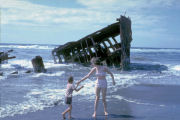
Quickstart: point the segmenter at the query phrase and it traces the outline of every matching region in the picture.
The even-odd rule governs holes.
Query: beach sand
[[[179,120],[180,118],[180,96],[179,92],[180,90],[180,86],[174,86],[176,85],[171,86],[159,85],[136,85],[126,88],[122,88],[117,91],[107,95],[108,110],[109,114],[107,117],[103,115],[103,107],[101,99],[98,108],[97,116],[96,120]],[[1,120],[62,120],[62,118],[61,113],[68,107],[65,105],[56,105],[56,106],[33,112],[21,115],[17,115],[10,117],[1,118]],[[94,101],[92,100],[84,100],[78,101],[77,97],[75,96],[74,95],[73,102],[73,106],[72,115],[74,118],[74,120],[94,120],[92,117],[94,105]]]

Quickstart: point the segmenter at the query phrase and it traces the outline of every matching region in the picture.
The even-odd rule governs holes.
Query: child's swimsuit
[[[96,87],[101,88],[107,88],[107,80],[105,79],[97,79],[96,82]],[[99,77],[105,77],[106,76],[106,72],[104,71],[104,67],[101,67],[99,71],[98,72],[97,74],[96,72],[96,76]]]
[[[65,97],[65,104],[72,104],[72,97]]]
[[[66,105],[67,104],[71,104],[72,102],[72,96],[74,89],[75,89],[74,84],[69,84],[68,82],[65,96],[66,97],[65,100]]]

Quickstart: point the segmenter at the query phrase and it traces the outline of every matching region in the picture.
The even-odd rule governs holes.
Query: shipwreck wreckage
[[[9,57],[9,53],[12,52],[13,52],[13,50],[9,50],[6,52],[1,52],[0,50],[0,64],[2,64],[2,62],[7,60],[10,59],[17,58],[14,56]]]
[[[130,49],[132,38],[131,21],[129,17],[121,16],[117,20],[117,22],[110,25],[89,35],[88,35],[81,39],[77,41],[73,42],[69,42],[54,49],[53,49],[52,53],[54,60],[55,63],[79,63],[85,65],[89,64],[92,57],[99,57],[101,61],[105,63],[109,66],[114,66],[119,67],[124,70],[129,69],[130,59]],[[114,38],[120,35],[120,40],[118,41]]]

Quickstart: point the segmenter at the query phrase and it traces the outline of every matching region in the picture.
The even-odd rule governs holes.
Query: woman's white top
[[[106,77],[106,73],[105,68],[104,66],[99,66],[98,70],[96,70],[96,74],[97,78],[96,83],[95,81],[96,87],[101,88],[107,88],[107,81],[105,77]],[[98,79],[100,77],[104,77],[104,79]]]

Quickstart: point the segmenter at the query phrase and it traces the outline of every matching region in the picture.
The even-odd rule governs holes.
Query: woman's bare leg
[[[104,107],[104,114],[107,115],[108,115],[107,109],[106,96],[107,88],[102,88],[102,99]]]
[[[97,108],[100,95],[100,92],[101,88],[96,87],[95,89],[96,97],[94,107],[94,115],[93,113],[92,117],[96,117],[96,112]]]

